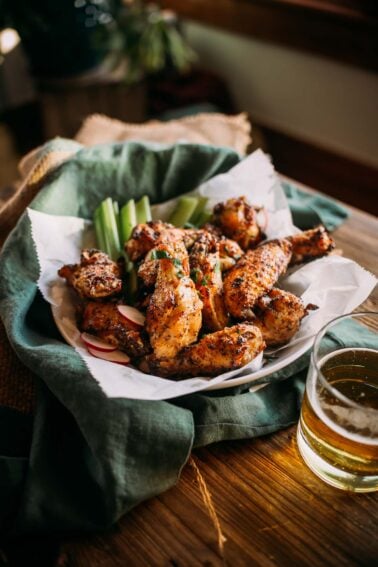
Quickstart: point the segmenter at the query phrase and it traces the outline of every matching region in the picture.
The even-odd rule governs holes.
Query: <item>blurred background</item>
[[[206,112],[237,113],[246,110],[252,123],[253,148],[261,147],[270,154],[278,171],[348,203],[378,215],[378,151],[377,2],[372,0],[167,0],[152,4],[135,0],[0,0],[0,206],[13,192],[18,179],[17,163],[22,155],[54,136],[73,137],[88,114],[99,113],[127,122],[140,123],[150,119],[164,120]]]

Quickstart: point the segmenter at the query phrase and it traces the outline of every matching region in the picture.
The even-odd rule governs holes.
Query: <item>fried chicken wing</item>
[[[168,258],[170,257],[181,263],[181,270],[185,275],[189,275],[189,262],[188,253],[183,239],[176,239],[178,240],[173,240],[167,244],[160,244],[148,252],[138,269],[138,275],[146,287],[152,287],[156,281],[158,271],[159,259],[164,257]]]
[[[147,334],[143,330],[141,331],[131,328],[125,319],[119,312],[116,304],[112,303],[89,302],[84,309],[80,326],[81,330],[91,333],[122,350],[132,357],[139,357],[151,351],[148,340]]]
[[[253,319],[253,308],[257,300],[263,295],[270,291],[280,277],[286,270],[291,257],[291,252],[292,244],[286,239],[274,240],[262,245],[255,249],[247,252],[226,274],[224,280],[224,297],[226,308],[232,316],[238,319]]]
[[[308,313],[308,309],[316,309],[316,306],[310,305],[306,307],[301,299],[290,292],[275,288],[266,295],[261,297],[257,302],[255,307],[256,319],[253,320],[253,324],[258,326],[262,333],[263,338],[268,346],[277,346],[287,343],[296,333],[299,329],[301,321]]]
[[[66,265],[59,269],[58,273],[61,277],[66,279],[68,284],[74,288],[81,298],[99,299],[116,295],[121,291],[122,287],[121,270],[118,264],[112,261],[106,254],[95,249],[84,249],[81,254],[80,264]]]
[[[244,196],[230,199],[223,203],[218,203],[214,208],[214,222],[221,230],[223,234],[237,242],[243,250],[247,250],[257,245],[263,239],[263,233],[257,221],[257,209],[249,204]]]
[[[288,237],[288,240],[292,243],[293,249],[291,264],[295,264],[304,262],[327,255],[335,246],[334,241],[324,226],[321,225],[313,229],[308,230],[292,236]]]
[[[174,358],[158,358],[155,354],[145,357],[140,366],[141,370],[161,376],[170,377],[193,376],[199,375],[206,376],[213,376],[234,369],[238,369],[250,362],[264,349],[265,345],[260,330],[252,324],[241,323],[205,336],[197,343],[183,349]]]
[[[173,242],[182,241],[186,247],[190,247],[194,243],[196,230],[190,229],[185,229],[177,228],[170,224],[160,221],[151,221],[144,224],[138,224],[133,230],[131,237],[125,245],[126,252],[132,261],[136,261],[141,259],[151,250],[156,247],[161,245],[166,246],[172,245]]]
[[[146,319],[146,328],[156,357],[173,357],[184,347],[196,341],[202,322],[202,302],[199,298],[193,282],[182,270],[182,265],[173,258],[160,258],[159,263],[155,289],[148,305]]]
[[[208,330],[215,331],[222,329],[227,325],[229,320],[227,312],[225,308],[223,297],[223,284],[220,266],[219,244],[213,235],[204,231],[192,246],[190,253],[190,265],[191,275],[203,303],[202,316],[204,325]]]

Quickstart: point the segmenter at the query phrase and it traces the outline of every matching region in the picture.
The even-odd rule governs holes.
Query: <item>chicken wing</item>
[[[138,269],[138,276],[143,282],[146,287],[152,287],[156,281],[158,271],[159,259],[164,258],[174,258],[176,262],[181,262],[181,270],[185,275],[189,275],[189,262],[188,253],[184,243],[183,239],[177,239],[165,244],[160,243],[160,244],[148,252]]]
[[[131,237],[125,245],[126,252],[132,261],[136,261],[141,259],[151,250],[159,245],[168,246],[177,241],[183,241],[185,246],[188,247],[194,242],[196,230],[177,228],[170,224],[160,221],[152,221],[145,224],[138,224],[133,230]]]
[[[257,210],[247,202],[246,197],[239,197],[230,199],[223,203],[218,203],[214,208],[214,222],[221,230],[223,234],[237,242],[243,250],[247,250],[257,245],[263,239],[263,233],[257,221]]]
[[[291,252],[292,244],[286,239],[274,240],[260,246],[254,250],[249,251],[237,262],[235,266],[228,271],[224,279],[224,297],[226,308],[232,316],[238,319],[253,319],[253,308],[258,298],[270,291],[280,277],[286,270],[291,257]]]
[[[296,333],[299,329],[301,321],[308,313],[308,309],[316,309],[316,306],[312,305],[305,306],[303,302],[300,298],[289,292],[276,288],[271,290],[268,294],[260,298],[257,302],[255,308],[256,319],[253,320],[253,324],[257,326],[261,330],[263,338],[268,346],[277,346],[288,342]]]
[[[196,341],[202,322],[202,302],[199,298],[193,282],[182,270],[182,264],[174,258],[160,258],[155,289],[148,305],[146,319],[146,327],[155,355],[160,358],[165,357],[173,357],[184,347]]]
[[[80,264],[66,265],[59,269],[58,273],[61,277],[66,279],[68,284],[72,286],[82,298],[97,299],[114,296],[120,292],[122,288],[121,270],[118,264],[112,261],[106,254],[95,249],[84,249],[81,254]]]
[[[123,351],[132,357],[139,357],[151,351],[145,331],[133,329],[119,312],[116,304],[112,303],[89,302],[85,307],[82,315],[82,319],[80,323],[80,329],[93,334]]]
[[[291,264],[295,264],[305,262],[328,254],[335,246],[334,241],[324,226],[321,225],[313,229],[308,230],[292,236],[288,237],[293,246]]]
[[[142,371],[168,377],[197,376],[213,376],[234,369],[238,369],[252,361],[265,347],[261,332],[257,327],[252,324],[241,323],[236,325],[205,336],[197,343],[181,350],[175,357],[159,359],[155,354],[146,356],[139,367]]]
[[[203,303],[202,315],[204,327],[211,331],[216,331],[224,328],[228,323],[229,318],[224,304],[223,295],[223,284],[220,266],[219,244],[213,235],[204,231],[192,246],[190,253],[190,265],[191,275]]]

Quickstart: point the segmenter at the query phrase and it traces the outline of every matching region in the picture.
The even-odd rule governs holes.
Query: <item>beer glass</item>
[[[314,342],[297,435],[298,448],[305,462],[314,473],[327,483],[339,488],[355,492],[368,492],[378,490],[378,313],[357,313],[336,318],[321,329]]]

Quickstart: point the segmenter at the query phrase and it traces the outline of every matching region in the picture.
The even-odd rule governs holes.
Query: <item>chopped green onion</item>
[[[144,223],[148,222],[152,220],[151,210],[150,206],[149,197],[145,195],[135,204],[136,208],[137,224]]]
[[[199,219],[205,208],[208,201],[208,197],[200,197],[199,196],[197,205],[189,220],[189,222],[193,225],[197,225]]]
[[[177,205],[175,209],[169,219],[170,223],[177,227],[181,227],[185,225],[185,223],[189,221],[198,204],[199,198],[193,197],[184,196],[179,198]]]
[[[152,250],[151,253],[150,258],[153,259],[158,259],[169,258],[171,257],[167,251],[163,250]]]
[[[121,249],[116,218],[114,213],[113,200],[109,197],[103,201],[100,206],[101,219],[104,232],[106,246],[107,250],[106,251],[109,256],[115,261],[118,259],[121,254]]]
[[[120,214],[121,238],[122,244],[129,240],[133,229],[137,223],[137,217],[135,203],[134,199],[130,199],[122,208]]]

